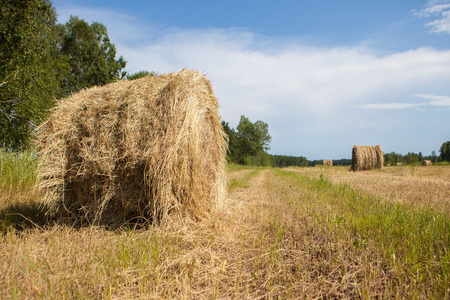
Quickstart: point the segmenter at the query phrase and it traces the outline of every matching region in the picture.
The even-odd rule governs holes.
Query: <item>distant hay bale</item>
[[[402,166],[402,163],[400,162],[398,162],[397,161],[396,166]]]
[[[196,71],[183,70],[176,73],[147,77],[131,81],[122,80],[105,86],[84,90],[66,99],[60,100],[46,122],[37,129],[36,143],[40,153],[38,173],[38,185],[45,193],[44,204],[49,207],[50,212],[79,223],[100,224],[117,224],[138,218],[159,222],[166,220],[168,215],[184,216],[189,215],[195,219],[204,217],[221,203],[224,195],[226,142],[216,99],[209,80]]]
[[[333,161],[331,160],[323,160],[323,165],[326,166],[332,166],[333,165]]]
[[[432,164],[431,160],[424,160],[423,162],[423,166],[431,166]]]
[[[381,169],[384,164],[384,157],[382,149],[379,145],[375,146],[359,146],[355,145],[352,150],[352,154],[351,169],[353,171],[358,171],[369,170],[375,168]]]

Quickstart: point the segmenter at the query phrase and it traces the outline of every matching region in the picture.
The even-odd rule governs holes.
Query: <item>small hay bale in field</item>
[[[352,150],[352,154],[351,169],[353,171],[358,171],[369,170],[375,168],[381,169],[384,164],[384,155],[382,150],[379,145],[375,146],[359,146],[355,145]]]
[[[423,162],[423,166],[431,166],[432,164],[431,160],[424,160]]]
[[[179,72],[129,81],[123,80],[104,86],[84,90],[66,99],[60,100],[46,122],[38,128],[36,138],[40,156],[38,172],[38,182],[40,189],[45,191],[44,204],[49,207],[51,213],[78,223],[101,224],[119,224],[135,218],[144,218],[153,222],[162,222],[169,216],[191,216],[195,218],[202,218],[219,205],[224,195],[226,142],[216,99],[209,80],[196,71],[183,70]]]
[[[326,166],[332,166],[333,165],[333,161],[331,160],[323,160],[323,165]]]
[[[402,164],[403,163],[400,162],[396,163],[396,166],[402,166]]]

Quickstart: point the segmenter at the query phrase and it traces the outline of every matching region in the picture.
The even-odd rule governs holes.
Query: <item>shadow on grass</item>
[[[4,208],[0,209],[0,232],[4,233],[11,229],[14,229],[20,231],[37,228],[42,228],[46,227],[55,223],[54,217],[53,219],[46,215],[47,208],[42,206],[37,203],[30,201],[30,202],[11,204]]]
[[[89,227],[101,227],[107,230],[126,230],[124,231],[147,229],[152,226],[159,225],[159,218],[155,221],[150,217],[146,217],[141,214],[133,214],[125,215],[117,214],[117,210],[112,212],[106,210],[105,216],[95,223],[91,223],[85,208],[81,207],[73,208],[70,211],[61,209],[59,212],[50,212],[49,207],[44,204],[39,200],[41,196],[30,191],[15,191],[3,190],[3,195],[0,195],[0,234],[4,234],[11,230],[20,232],[32,229],[41,229],[45,230],[56,225],[78,229]]]
[[[98,224],[94,225],[82,220],[82,218],[75,219],[48,214],[48,208],[38,203],[30,202],[28,203],[21,203],[9,205],[6,208],[0,209],[0,234],[4,234],[10,230],[14,230],[20,232],[30,229],[46,229],[56,225],[68,226],[75,229],[79,229],[94,226],[99,226],[111,231],[120,230],[131,231],[136,230],[147,229],[155,224],[150,220],[143,217],[136,217],[124,222],[105,224]]]

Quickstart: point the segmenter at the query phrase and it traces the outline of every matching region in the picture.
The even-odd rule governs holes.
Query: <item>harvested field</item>
[[[381,170],[375,170],[357,173],[349,172],[347,167],[336,167],[331,169],[318,167],[312,168],[289,168],[293,171],[312,178],[318,178],[321,174],[327,179],[336,184],[345,183],[354,188],[381,198],[387,201],[394,201],[400,203],[412,204],[423,207],[431,206],[441,212],[444,212],[450,215],[450,168],[445,166],[433,166],[429,167],[419,166],[404,166],[400,168],[395,167],[386,167]]]
[[[228,170],[227,179],[238,183],[229,192],[222,209],[197,222],[188,219],[170,220],[163,225],[138,230],[126,226],[113,230],[98,226],[89,226],[78,229],[43,221],[24,208],[19,211],[37,225],[17,226],[17,220],[9,219],[5,212],[14,213],[14,208],[0,197],[0,215],[3,233],[0,243],[0,299],[63,299],[76,298],[99,299],[269,299],[273,298],[294,299],[319,299],[390,298],[441,299],[448,295],[450,268],[449,216],[417,205],[409,205],[406,188],[401,185],[414,178],[432,183],[443,184],[450,176],[450,168],[437,169],[433,166],[408,170],[395,167],[374,171],[353,173],[341,167],[325,168],[258,169]],[[386,188],[391,195],[384,201],[379,201],[377,192]],[[420,190],[411,190],[408,195],[421,199]],[[433,193],[431,197],[443,202],[442,195]],[[29,207],[33,199],[28,198],[22,207]],[[444,196],[448,191],[448,185],[442,185]],[[369,181],[375,181],[370,187],[363,189]]]

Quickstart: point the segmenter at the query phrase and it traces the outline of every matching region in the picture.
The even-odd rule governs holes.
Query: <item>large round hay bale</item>
[[[430,160],[424,160],[423,162],[423,166],[431,166],[432,165],[432,161]]]
[[[369,170],[375,168],[381,169],[384,164],[384,155],[382,150],[379,145],[375,146],[361,146],[355,145],[352,150],[352,154],[351,169],[353,171],[358,171]]]
[[[79,223],[84,222],[91,224],[116,224],[139,218],[159,222],[165,220],[168,215],[203,217],[220,204],[224,195],[226,142],[216,99],[209,80],[196,71],[183,70],[176,73],[147,77],[132,81],[123,80],[104,86],[84,90],[66,99],[60,100],[46,122],[38,128],[36,136],[39,152],[38,185],[45,193],[44,203],[50,212]]]
[[[333,162],[330,158],[330,160],[323,160],[323,165],[326,166],[333,166]]]

